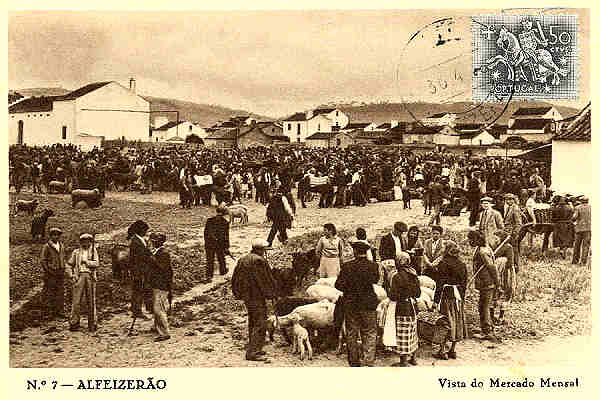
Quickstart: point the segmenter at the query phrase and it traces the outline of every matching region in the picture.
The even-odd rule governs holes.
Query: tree
[[[203,139],[198,136],[199,135],[193,134],[191,134],[186,137],[185,142],[186,143],[204,144]]]

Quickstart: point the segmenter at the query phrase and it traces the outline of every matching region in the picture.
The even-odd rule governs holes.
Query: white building
[[[514,124],[516,120],[523,119],[544,119],[557,121],[562,119],[561,115],[555,107],[551,106],[547,106],[545,107],[521,107],[515,111],[509,120],[508,125],[509,129]]]
[[[58,144],[73,144],[89,147],[90,143],[101,143],[102,139],[111,140],[120,139],[148,141],[150,103],[135,93],[135,80],[131,78],[129,90],[115,81],[92,83],[62,96],[31,97],[9,106],[8,129],[9,144],[45,145]]]
[[[339,109],[331,108],[322,108],[311,110],[305,113],[297,113],[283,120],[283,134],[289,138],[291,143],[305,142],[307,138],[317,132],[330,132],[342,129],[348,124],[349,120],[347,116]]]
[[[554,132],[554,121],[551,119],[517,119],[511,124],[509,124],[506,134],[502,135],[500,139],[503,142],[513,136],[519,137],[531,142],[546,142],[550,140]]]
[[[431,127],[436,126],[448,126],[453,127],[456,121],[457,115],[453,113],[449,113],[443,112],[445,113],[440,113],[429,116],[421,120],[422,125]]]
[[[557,133],[552,140],[552,189],[556,191],[577,195],[584,194],[589,196],[594,191],[593,168],[593,159],[594,155],[592,150],[591,135],[591,105],[588,105],[576,118]]]
[[[459,145],[492,145],[496,140],[487,130],[483,130],[479,132],[460,133],[460,138]]]
[[[149,141],[157,142],[161,142],[173,137],[180,137],[185,140],[188,136],[193,134],[204,140],[208,135],[205,129],[196,123],[187,121],[165,121],[164,117],[155,119],[155,125],[159,126],[151,130]]]

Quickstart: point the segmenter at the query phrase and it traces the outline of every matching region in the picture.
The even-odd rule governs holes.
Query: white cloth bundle
[[[429,277],[424,275],[420,275],[418,278],[419,280],[419,284],[421,287],[425,287],[431,289],[435,291],[436,284],[434,280]]]

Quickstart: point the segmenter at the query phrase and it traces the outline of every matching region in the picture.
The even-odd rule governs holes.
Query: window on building
[[[300,128],[301,130],[300,123],[298,123],[297,128],[297,133],[300,134]]]
[[[482,140],[479,140],[479,144],[481,147],[482,143]]]
[[[336,117],[339,116],[339,111],[336,111]]]
[[[52,114],[47,114],[47,116],[50,116]]]
[[[318,129],[316,130],[320,131],[320,124],[318,124]]]
[[[299,143],[300,143],[301,140],[299,136],[297,139],[298,144]]]
[[[291,123],[288,123],[288,130],[292,130]]]
[[[152,137],[152,130],[149,130],[149,137]]]
[[[338,138],[336,140],[336,146],[339,147],[341,146],[341,140],[342,139]]]
[[[192,125],[189,126],[189,131],[191,132],[193,129]]]
[[[67,128],[66,126],[62,126],[62,138],[64,141],[67,137]]]
[[[272,127],[272,133],[276,132],[275,131],[274,127],[273,129]]]

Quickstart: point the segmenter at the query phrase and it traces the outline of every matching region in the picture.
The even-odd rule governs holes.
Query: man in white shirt
[[[86,295],[86,302],[88,306],[88,327],[90,332],[94,332],[97,328],[96,297],[96,283],[97,281],[96,270],[99,265],[99,257],[96,249],[93,245],[93,237],[90,233],[85,233],[80,236],[80,247],[74,250],[70,258],[67,262],[67,275],[72,279],[73,287],[72,309],[70,320],[70,330],[75,331],[79,330],[80,320],[80,307],[82,296]]]

